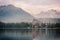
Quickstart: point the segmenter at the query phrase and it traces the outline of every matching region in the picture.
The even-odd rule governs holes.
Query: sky
[[[59,10],[60,12],[60,0],[0,0],[0,6],[3,5],[7,5],[11,4],[15,6],[23,9],[33,15],[39,14],[41,11],[46,11],[52,9]]]

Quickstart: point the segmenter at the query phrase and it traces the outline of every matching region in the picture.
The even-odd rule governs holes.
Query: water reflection
[[[59,27],[60,24],[55,24],[57,25],[51,24],[43,24],[39,26],[38,23],[36,27],[34,24],[33,28],[24,29],[26,28],[22,29],[18,28],[11,28],[7,29],[9,28],[4,28],[0,29],[0,40],[60,40],[60,28],[59,30],[60,26]],[[34,36],[36,37],[33,37]]]

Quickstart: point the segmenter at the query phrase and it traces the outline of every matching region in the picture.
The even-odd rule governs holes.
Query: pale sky
[[[6,5],[11,4],[15,6],[23,9],[33,15],[40,13],[42,11],[46,11],[52,9],[59,10],[60,12],[60,0],[0,0],[0,5]]]

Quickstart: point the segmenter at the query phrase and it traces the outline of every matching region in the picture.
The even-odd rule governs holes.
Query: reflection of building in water
[[[32,25],[32,29],[33,37],[34,39],[37,35],[38,37],[38,30],[39,32],[38,27],[39,27],[38,24],[39,26],[38,20],[34,19],[33,18]]]
[[[56,24],[57,22],[54,22],[52,23],[52,22],[47,22],[47,23],[45,23],[41,21],[36,19],[33,19],[33,21],[32,21],[32,28],[34,29],[32,30],[33,36],[34,38],[41,34],[42,35],[42,34],[45,34],[45,35],[50,37],[52,36],[54,37],[55,35],[58,34],[60,29],[59,30],[55,28],[60,26],[56,26]],[[60,24],[60,23],[59,24]],[[55,27],[56,26],[56,27]]]
[[[33,35],[33,37],[35,37],[44,33],[47,35],[48,30],[47,29],[48,24],[47,23],[45,24],[40,21],[36,20],[38,19],[33,19],[32,25],[33,31],[32,29]]]

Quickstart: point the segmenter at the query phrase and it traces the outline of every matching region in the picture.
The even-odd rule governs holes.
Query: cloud
[[[46,11],[50,9],[60,10],[60,0],[0,0],[0,5],[6,5],[11,4],[17,7],[19,7],[23,9],[33,15],[37,14],[41,11]]]
[[[13,4],[19,2],[19,3],[22,2],[32,5],[59,5],[60,4],[60,0],[0,0],[0,5],[3,4]]]
[[[32,5],[53,5],[51,4],[55,5],[60,3],[60,0],[15,0],[18,1],[22,1],[26,3],[28,3]]]

